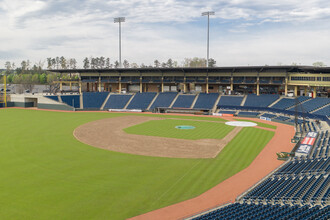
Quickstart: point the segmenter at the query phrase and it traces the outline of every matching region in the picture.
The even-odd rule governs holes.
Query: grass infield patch
[[[203,139],[221,139],[227,135],[231,131],[235,128],[224,124],[225,123],[209,122],[199,121],[185,120],[166,119],[162,120],[153,120],[136,125],[124,129],[125,133],[134,134],[152,136],[164,137],[173,138],[194,140]],[[178,129],[175,127],[181,125],[194,126],[194,129]]]

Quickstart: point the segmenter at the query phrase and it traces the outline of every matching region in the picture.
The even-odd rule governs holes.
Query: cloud
[[[118,24],[113,24],[113,18],[119,16],[126,16],[126,21],[123,25],[123,56],[131,62],[152,64],[154,59],[166,60],[170,57],[179,61],[187,57],[205,57],[206,18],[201,16],[201,12],[211,10],[215,11],[215,15],[211,17],[211,56],[218,60],[219,65],[255,64],[274,63],[280,62],[284,63],[299,62],[297,60],[309,64],[318,59],[329,60],[329,54],[323,51],[329,50],[330,41],[327,37],[330,26],[330,2],[323,0],[309,0],[305,1],[291,0],[254,0],[211,0],[207,1],[187,0],[75,0],[68,1],[60,0],[0,0],[1,49],[5,52],[0,56],[0,66],[8,59],[28,59],[38,61],[51,56],[61,56],[74,57],[78,60],[91,56],[109,56],[113,60],[117,59],[118,49]]]

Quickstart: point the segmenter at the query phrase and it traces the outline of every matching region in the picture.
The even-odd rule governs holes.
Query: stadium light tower
[[[114,23],[119,23],[119,65],[120,69],[122,67],[121,56],[121,23],[124,22],[125,22],[125,17],[118,17],[114,18]]]
[[[206,11],[208,12],[204,12],[203,11],[202,16],[207,16],[208,20],[207,33],[207,67],[209,67],[209,19],[210,15],[215,15],[215,12],[211,11]]]

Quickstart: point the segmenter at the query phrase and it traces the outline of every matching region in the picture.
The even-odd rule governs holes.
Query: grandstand
[[[236,202],[232,204],[227,204],[220,207],[189,218],[199,220],[224,219],[330,219],[330,139],[328,129],[322,130],[314,124],[310,124],[312,130],[320,130],[320,134],[317,139],[314,147],[307,156],[296,156],[282,165],[279,169],[276,170],[250,189],[237,198]]]

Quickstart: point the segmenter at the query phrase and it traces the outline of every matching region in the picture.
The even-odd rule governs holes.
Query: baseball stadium
[[[1,94],[0,114],[1,154],[1,174],[0,219],[204,219],[329,219],[330,215],[330,68],[309,66],[240,66],[234,67],[172,68],[67,69],[49,70],[59,74],[77,75],[79,80],[72,81],[61,79],[55,82],[60,88],[60,93]]]

